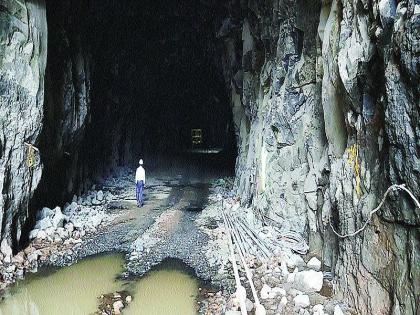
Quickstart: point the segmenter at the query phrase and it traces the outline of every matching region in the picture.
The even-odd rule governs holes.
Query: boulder
[[[39,229],[34,229],[30,231],[29,235],[29,239],[31,240],[36,238],[39,231]]]
[[[260,292],[261,299],[266,299],[270,298],[271,294],[271,288],[266,284],[264,284]]]
[[[64,212],[68,214],[71,214],[77,211],[78,205],[76,202],[72,202],[72,203],[68,205],[68,206],[64,208]]]
[[[300,256],[296,254],[292,254],[288,259],[287,262],[287,267],[294,269],[296,267],[302,267],[306,266],[305,262],[304,261],[301,256]]]
[[[287,277],[289,273],[288,268],[287,270],[287,265],[285,261],[282,261],[280,265],[281,272],[283,276]]]
[[[113,306],[114,314],[121,314],[121,309],[124,308],[124,305],[122,301],[119,300],[115,302],[114,301]]]
[[[52,217],[54,215],[54,211],[51,209],[47,207],[43,207],[37,214],[36,217],[37,221],[39,221],[43,219],[48,217]]]
[[[312,270],[305,270],[307,271],[302,271],[297,273],[294,280],[295,280],[295,286],[299,289],[303,291],[310,292],[319,292],[321,289],[323,285],[323,273]]]
[[[318,304],[313,307],[313,315],[325,315],[324,310],[324,306],[322,304]]]
[[[86,206],[88,206],[92,205],[92,200],[91,196],[88,195],[84,200],[83,204]]]
[[[91,202],[93,206],[94,205],[99,205],[102,203],[95,197],[94,197]]]
[[[257,304],[255,308],[255,315],[266,315],[266,311],[263,305],[259,304]]]
[[[16,270],[16,265],[12,264],[8,266],[7,266],[5,270],[7,271],[5,272],[12,273]]]
[[[318,271],[321,269],[321,261],[315,257],[313,257],[308,261],[307,266],[308,268]]]
[[[286,295],[286,291],[283,288],[275,287],[271,289],[273,290],[272,291],[275,295],[279,295],[284,296]]]
[[[91,221],[93,226],[95,227],[101,224],[103,220],[103,215],[101,214],[96,215],[95,217],[93,217]]]
[[[96,197],[98,201],[103,201],[104,199],[104,194],[102,190],[100,190],[97,192],[97,196]]]
[[[298,268],[296,267],[293,272],[288,274],[287,278],[287,282],[294,282],[295,280],[296,275],[298,272]]]
[[[50,227],[46,229],[45,230],[45,234],[46,232],[47,236],[50,236],[54,234],[56,230],[56,228],[52,226]]]
[[[47,234],[44,230],[40,230],[37,235],[37,239],[43,239],[47,238]]]
[[[52,223],[53,227],[57,228],[59,227],[63,227],[64,223],[65,219],[66,221],[66,216],[62,214],[60,207],[56,207],[54,210],[55,213],[53,218],[52,219]]]
[[[304,308],[309,306],[310,304],[309,296],[307,295],[297,295],[294,299],[294,301],[295,307],[300,308]]]
[[[74,226],[72,222],[67,223],[64,227],[64,228],[70,232],[73,232],[74,230]]]
[[[336,305],[334,308],[334,315],[344,315],[344,314],[339,305]]]
[[[50,217],[46,217],[36,222],[35,229],[41,230],[45,230],[50,227],[52,226],[52,221]]]
[[[245,302],[246,307],[247,311],[247,312],[251,312],[252,311],[254,307],[254,303],[250,300],[247,298]]]
[[[280,304],[284,306],[288,303],[287,297],[285,296],[283,296],[280,301]]]
[[[12,258],[12,253],[13,255],[12,249],[6,239],[5,239],[1,242],[0,246],[0,250],[4,257],[4,261],[9,264]]]

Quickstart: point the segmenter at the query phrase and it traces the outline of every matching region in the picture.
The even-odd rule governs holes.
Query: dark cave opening
[[[62,3],[47,0],[48,52],[45,86],[45,119],[40,142],[44,169],[41,181],[30,204],[32,214],[42,207],[59,205],[71,199],[73,194],[79,194],[89,189],[92,184],[114,174],[120,167],[127,166],[134,169],[141,156],[150,170],[169,169],[181,165],[192,168],[197,172],[203,169],[224,170],[233,174],[237,152],[228,88],[223,75],[221,60],[222,43],[216,39],[217,28],[221,21],[223,7],[202,2],[185,0],[167,3],[149,0],[141,1],[129,0],[121,2],[92,0],[88,1],[75,0]],[[192,129],[201,129],[201,144],[192,145]],[[36,219],[29,219],[22,233],[27,234]],[[204,154],[209,149],[218,153]]]
[[[91,38],[92,52],[95,63],[92,79],[92,122],[90,132],[93,141],[102,138],[103,134],[112,133],[107,137],[112,138],[115,130],[109,128],[110,122],[117,127],[120,138],[115,164],[132,163],[139,156],[167,155],[180,154],[191,148],[191,129],[202,129],[204,148],[225,148],[231,153],[235,150],[230,106],[217,49],[215,22],[216,12],[209,13],[202,4],[190,1],[183,1],[169,4],[155,1],[129,1],[122,4],[102,2],[91,5],[91,10],[100,11],[93,23],[104,32]],[[103,141],[100,151],[105,152],[111,148]],[[103,18],[103,11],[107,12],[107,16]]]

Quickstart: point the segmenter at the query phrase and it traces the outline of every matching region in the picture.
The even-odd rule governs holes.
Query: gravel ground
[[[158,184],[147,186],[145,207],[137,208],[135,202],[132,197],[131,174],[127,176],[110,181],[102,188],[112,192],[119,200],[108,205],[109,211],[118,212],[116,219],[110,224],[101,228],[95,233],[84,238],[82,242],[70,251],[62,252],[47,258],[40,266],[61,266],[68,265],[87,256],[108,252],[122,252],[126,254],[125,270],[122,274],[123,278],[139,277],[167,258],[176,258],[181,260],[194,270],[197,276],[203,280],[211,282],[217,287],[231,285],[230,279],[223,281],[215,281],[218,271],[218,266],[210,265],[204,255],[208,245],[209,237],[196,222],[202,208],[206,207],[209,191],[209,183],[198,183],[195,180],[193,185],[187,178],[179,178],[175,181],[150,180]],[[138,253],[133,245],[136,241],[147,246],[147,250]],[[148,239],[152,232],[153,244]],[[145,235],[147,240],[142,240]]]

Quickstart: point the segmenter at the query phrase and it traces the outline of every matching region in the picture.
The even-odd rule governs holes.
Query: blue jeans
[[[142,206],[143,204],[143,194],[144,182],[141,180],[136,182],[136,194],[137,204],[138,206]]]

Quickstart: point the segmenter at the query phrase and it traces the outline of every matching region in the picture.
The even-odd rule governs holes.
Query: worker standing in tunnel
[[[136,173],[135,179],[136,185],[136,194],[137,206],[139,207],[143,206],[143,191],[145,184],[145,171],[143,167],[143,161],[141,158],[139,162],[140,166],[137,168]]]

